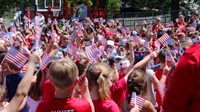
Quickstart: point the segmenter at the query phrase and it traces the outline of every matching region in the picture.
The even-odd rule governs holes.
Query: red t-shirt
[[[169,86],[165,94],[162,107],[163,107],[164,112],[199,112],[200,104],[200,54],[199,50],[200,48],[200,44],[197,44],[193,45],[185,51],[183,55],[180,59],[177,66],[176,67],[171,78],[171,81]]]
[[[121,79],[115,83],[114,82],[110,90],[111,92],[111,97],[119,107],[121,107],[122,103],[126,97],[127,88],[127,84],[124,78]]]
[[[124,71],[121,71],[119,74],[119,80],[125,77],[125,75],[126,75]]]
[[[156,101],[158,105],[158,108],[160,108],[162,104],[162,99],[159,91],[158,90],[157,88],[156,93]],[[155,73],[156,76],[158,80],[160,80],[162,76],[163,70],[164,69],[158,69]]]
[[[159,24],[155,24],[152,26],[152,30],[155,30],[157,32],[165,27],[160,23]]]
[[[105,101],[99,100],[94,100],[93,103],[95,108],[95,112],[120,112],[119,108],[116,103],[112,100],[103,100]]]
[[[52,84],[49,79],[45,81],[43,85],[43,94],[42,92],[43,96],[43,101],[47,101],[53,98],[54,98],[55,94],[55,89],[53,85]]]
[[[177,28],[184,33],[186,33],[186,29],[184,28],[188,25],[187,24],[186,22],[181,22],[183,23],[176,23],[175,22],[174,27]]]
[[[76,98],[72,97],[70,98],[62,99],[54,98],[50,100],[45,102],[41,102],[38,106],[36,110],[36,112],[92,112],[91,106],[90,106],[89,102],[88,102],[84,99],[80,98]]]
[[[181,22],[183,23],[176,23],[175,22],[174,27],[179,27],[183,26],[186,27],[187,25],[187,23],[185,22]]]

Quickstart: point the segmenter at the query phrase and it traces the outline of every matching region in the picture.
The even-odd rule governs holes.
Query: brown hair
[[[73,60],[74,60],[76,65],[77,65],[79,72],[79,76],[81,76],[82,75],[84,71],[87,67],[89,60],[86,54],[83,50],[78,50],[76,51],[76,55],[75,55]],[[79,60],[76,60],[76,56],[80,57],[79,58]]]
[[[158,54],[158,59],[160,63],[165,63],[166,59],[165,61],[165,51],[167,50],[161,50]]]
[[[86,75],[88,79],[89,84],[89,88],[91,91],[92,87],[96,86],[98,87],[98,91],[97,93],[101,100],[110,99],[110,91],[108,86],[106,82],[106,78],[107,78],[111,75],[112,75],[113,70],[111,68],[108,64],[100,62],[93,64],[87,68]]]
[[[50,65],[50,69],[49,70],[51,82],[54,83],[52,84],[58,88],[62,89],[67,88],[73,85],[75,82],[78,76],[78,69],[76,65],[73,61],[69,60],[62,59],[58,60],[57,60]]]
[[[147,79],[144,71],[141,70],[137,70],[135,71],[129,75],[127,85],[128,85],[128,89],[131,95],[132,92],[136,92],[136,94],[142,96],[146,96],[147,94]]]
[[[0,85],[0,102],[2,102],[6,99],[6,95],[7,91],[6,92],[6,87],[2,85]]]
[[[37,99],[38,101],[41,95],[42,95],[41,91],[42,91],[40,87],[40,85],[42,78],[42,71],[40,70],[37,75],[36,82],[31,88],[28,94],[29,94],[29,96],[33,99],[37,101]]]
[[[10,69],[16,71],[20,71],[21,70],[23,66],[20,68],[19,68],[11,62],[6,60],[5,59],[5,63],[7,63]],[[26,63],[25,62],[25,64],[26,64]]]

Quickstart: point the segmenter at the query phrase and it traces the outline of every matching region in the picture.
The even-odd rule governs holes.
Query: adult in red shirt
[[[161,18],[160,17],[156,17],[156,23],[152,26],[152,30],[155,30],[157,32],[165,27],[161,24]]]
[[[199,112],[200,102],[200,91],[199,87],[200,83],[200,53],[198,49],[200,49],[200,44],[197,44],[193,45],[185,51],[183,55],[180,59],[179,62],[174,71],[171,80],[171,82],[165,94],[162,107],[163,107],[164,112]]]
[[[184,21],[184,17],[181,13],[178,18],[178,19],[174,25],[174,29],[175,28],[185,33],[185,28],[187,25],[186,21],[185,23]]]

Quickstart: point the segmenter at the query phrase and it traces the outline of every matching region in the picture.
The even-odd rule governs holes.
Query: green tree
[[[121,4],[121,0],[107,0],[107,15],[109,18],[114,16],[114,13],[116,13],[120,11]]]
[[[22,0],[0,0],[0,8],[1,6],[0,10],[0,14],[1,16],[4,12],[8,11],[7,12],[11,11],[9,10],[12,9],[17,6],[20,6],[22,2]]]
[[[137,11],[138,10],[145,10],[143,9],[148,10],[156,9],[161,10],[166,10],[170,9],[170,4],[171,0],[122,0],[123,6],[123,8],[126,8],[127,6]]]

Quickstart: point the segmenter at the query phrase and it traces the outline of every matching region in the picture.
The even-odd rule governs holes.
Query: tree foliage
[[[199,9],[200,11],[200,0],[189,0],[191,1],[185,0],[181,0],[180,3],[180,8],[183,13],[187,15],[188,15],[192,12],[197,13],[195,14],[200,14]]]
[[[120,0],[107,0],[107,13],[108,17],[112,17],[114,15],[112,14],[120,11],[121,4]]]
[[[22,2],[22,0],[0,0],[0,15],[1,15],[6,11],[10,11],[10,9],[12,9],[16,7],[16,6],[20,6]]]
[[[125,8],[131,8],[137,11],[140,10],[151,10],[155,9],[160,10],[168,10],[170,7],[171,0],[161,0],[163,1],[159,0],[122,0],[122,9]]]

